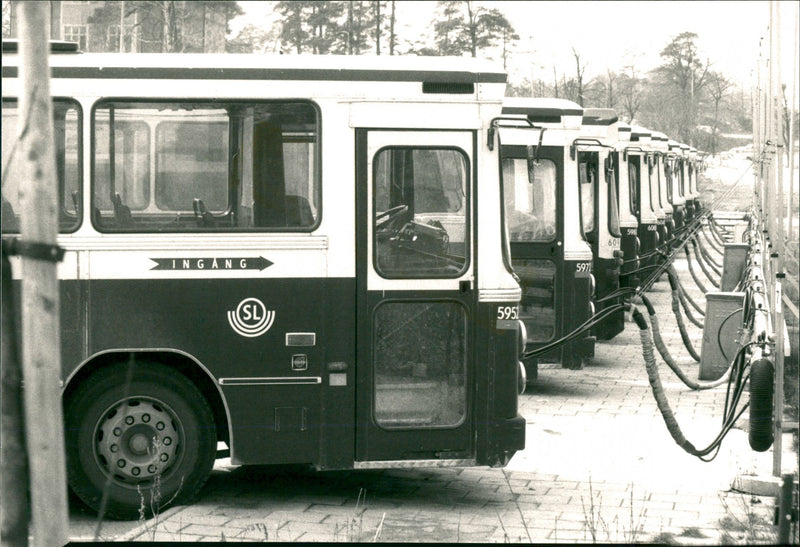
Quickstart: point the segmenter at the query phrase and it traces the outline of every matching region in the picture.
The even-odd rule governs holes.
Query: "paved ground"
[[[598,343],[595,359],[583,370],[542,369],[537,385],[520,398],[520,410],[527,420],[526,450],[517,454],[506,469],[429,469],[315,473],[301,468],[241,468],[220,459],[198,502],[190,506],[174,507],[148,522],[104,523],[99,538],[141,541],[301,541],[528,542],[671,542],[691,544],[772,543],[776,538],[771,522],[775,499],[742,493],[731,488],[742,475],[770,476],[773,452],[755,453],[749,447],[745,430],[732,429],[715,460],[706,464],[687,454],[671,440],[655,405],[644,368],[637,329],[629,322],[624,332],[611,341]],[[673,410],[687,438],[697,446],[705,446],[718,432],[725,398],[725,387],[703,392],[690,392],[662,363],[661,375]],[[698,366],[683,347],[671,309],[669,285],[664,278],[649,293],[658,310],[664,340],[690,377],[696,379]],[[71,538],[77,541],[94,537],[93,518],[76,504],[71,515]],[[786,471],[797,470],[797,452],[789,435],[785,435],[783,460]],[[675,264],[696,300],[704,300],[687,273],[685,262]],[[687,321],[699,353],[702,331]]]

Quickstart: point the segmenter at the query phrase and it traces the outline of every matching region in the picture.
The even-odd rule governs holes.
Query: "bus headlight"
[[[526,350],[527,342],[527,330],[523,321],[522,320],[518,320],[519,327],[518,331],[518,335],[520,339],[519,342],[520,352],[520,356],[522,356]]]
[[[640,239],[636,236],[634,242],[634,255],[638,255],[641,247],[641,244]]]
[[[589,274],[589,280],[590,284],[589,289],[589,295],[592,299],[595,295],[596,282],[595,278],[593,274]]]
[[[524,393],[527,383],[527,375],[525,367],[522,361],[518,361],[519,376],[518,377],[518,394],[520,395]]]
[[[589,304],[588,308],[589,312],[589,317],[593,317],[595,314],[595,307],[594,302],[590,301]]]

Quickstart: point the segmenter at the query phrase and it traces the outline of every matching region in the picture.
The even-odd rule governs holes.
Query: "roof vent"
[[[423,94],[474,94],[474,83],[440,82],[423,82],[422,87]]]

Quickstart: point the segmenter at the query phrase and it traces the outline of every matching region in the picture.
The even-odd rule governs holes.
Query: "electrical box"
[[[725,244],[724,251],[722,273],[720,284],[720,291],[727,292],[735,290],[743,274],[746,267],[747,255],[751,245],[739,243]]]
[[[738,350],[743,323],[743,316],[744,292],[710,292],[706,295],[706,311],[705,315],[699,372],[699,379],[707,381],[716,380],[723,376]]]

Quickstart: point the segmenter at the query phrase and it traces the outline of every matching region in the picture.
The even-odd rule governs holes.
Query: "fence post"
[[[26,434],[30,469],[33,544],[48,547],[65,544],[67,540],[67,503],[64,440],[60,384],[60,308],[56,258],[57,254],[58,208],[50,89],[49,46],[50,2],[18,2],[21,94],[19,104],[18,153],[17,157],[20,180],[20,242],[22,289],[22,351]]]

